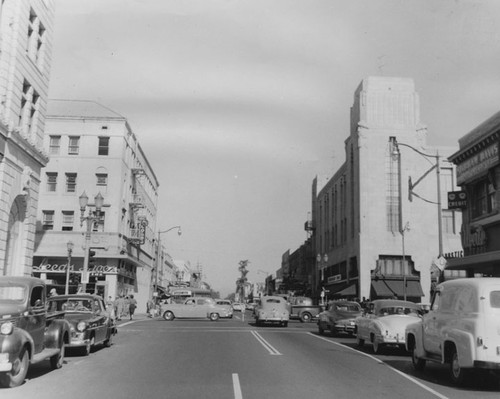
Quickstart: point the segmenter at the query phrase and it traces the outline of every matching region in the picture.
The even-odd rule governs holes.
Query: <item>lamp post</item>
[[[74,247],[74,243],[72,241],[68,241],[67,244],[68,258],[66,270],[66,276],[65,291],[65,295],[69,295],[69,281],[71,264],[71,260],[72,252]]]
[[[157,236],[157,251],[156,266],[154,284],[154,291],[157,296],[158,286],[158,277],[160,262],[160,255],[161,241],[160,243],[161,238],[161,234],[166,233],[172,230],[177,229],[177,234],[180,236],[182,233],[181,226],[174,226],[170,228],[162,231],[158,231]]]
[[[80,220],[80,226],[83,226],[83,222],[86,221],[86,230],[84,244],[84,259],[82,275],[81,277],[82,289],[85,294],[86,290],[86,285],[88,282],[88,268],[89,258],[90,242],[92,227],[96,222],[100,221],[100,215],[101,209],[104,203],[104,198],[100,192],[94,197],[94,204],[88,204],[88,197],[84,191],[79,198],[80,209],[81,213]],[[88,206],[88,213],[85,217],[85,212]],[[95,211],[92,211],[92,206],[95,206]]]
[[[401,172],[401,153],[399,147],[402,146],[407,147],[427,159],[435,159],[435,163],[413,184],[410,176],[409,180],[409,200],[412,201],[412,197],[415,196],[427,202],[437,204],[438,226],[438,258],[442,257],[443,251],[442,222],[442,208],[441,193],[440,170],[440,158],[439,151],[436,151],[436,154],[427,154],[417,149],[410,145],[403,143],[398,143],[395,137],[390,137],[390,141],[392,145],[392,153],[398,160],[398,172],[399,194],[399,220],[400,232],[403,237],[403,249],[404,247],[404,235],[406,226],[403,226],[402,211]],[[413,191],[413,188],[417,186],[427,175],[434,170],[436,171],[437,193],[437,201],[433,202],[421,197]],[[403,264],[404,262],[404,248],[403,250]]]
[[[320,278],[321,284],[324,280],[324,271],[326,264],[328,261],[328,255],[325,253],[322,257],[322,255],[318,253],[316,258],[321,274],[321,280]],[[323,306],[325,302],[325,293],[324,286],[320,294],[322,302]]]

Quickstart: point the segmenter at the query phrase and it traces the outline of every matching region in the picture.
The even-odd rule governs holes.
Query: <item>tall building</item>
[[[155,265],[155,237],[153,233],[156,221],[158,189],[158,181],[139,143],[126,118],[95,102],[54,100],[49,105],[44,145],[50,156],[50,161],[43,170],[36,233],[36,245],[33,268],[36,275],[49,280],[61,293],[65,291],[67,278],[69,274],[69,292],[75,292],[85,284],[87,291],[97,293],[106,297],[133,294],[143,308],[152,294],[152,271]],[[82,210],[80,206],[80,197],[88,197],[88,206]],[[104,198],[100,213],[96,209],[99,194]],[[70,273],[66,274],[68,262],[71,266]]]
[[[351,109],[351,132],[345,143],[345,163],[323,184],[315,178],[312,189],[312,221],[310,225],[317,268],[313,283],[316,297],[323,291],[328,296],[367,298],[380,298],[395,297],[416,301],[429,301],[434,271],[442,267],[444,259],[443,254],[461,249],[459,230],[461,213],[447,208],[447,192],[456,189],[454,166],[446,159],[457,148],[433,148],[427,145],[427,129],[420,121],[419,98],[412,79],[379,77],[370,77],[363,80],[355,93],[354,104]]]
[[[54,15],[54,3],[50,0],[14,0],[0,2],[0,243],[0,275],[30,275],[35,238],[36,211],[38,202],[41,168],[46,165],[48,158],[43,149],[43,137],[51,61]]]

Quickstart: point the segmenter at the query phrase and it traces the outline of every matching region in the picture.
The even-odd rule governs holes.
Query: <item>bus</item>
[[[212,289],[207,289],[188,287],[171,287],[169,291],[170,299],[172,303],[183,303],[188,298],[196,296],[199,297],[205,297],[212,298]]]

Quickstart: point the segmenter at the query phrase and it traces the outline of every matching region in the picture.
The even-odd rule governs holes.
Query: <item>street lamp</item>
[[[324,270],[326,265],[328,261],[328,256],[326,253],[322,256],[318,253],[316,258],[319,268],[321,272],[321,283],[323,283],[324,279]],[[320,295],[322,299],[322,303],[324,306],[325,296],[325,292],[324,288],[323,288],[320,294]]]
[[[65,291],[65,295],[69,295],[69,281],[71,264],[71,260],[72,252],[74,247],[74,243],[72,241],[68,241],[67,244],[68,258],[66,270],[66,276]]]
[[[160,263],[160,255],[161,241],[160,243],[161,238],[161,234],[166,233],[172,230],[177,229],[177,234],[180,236],[182,233],[181,226],[174,226],[170,228],[162,231],[158,231],[157,236],[158,236],[157,241],[157,256],[156,263],[155,278],[154,289],[156,294],[158,290],[158,275]]]
[[[412,197],[415,196],[427,202],[437,204],[438,224],[438,259],[442,257],[443,251],[442,222],[441,182],[440,181],[440,157],[438,149],[435,154],[427,154],[405,143],[398,143],[395,137],[390,137],[390,142],[392,146],[392,155],[398,159],[398,173],[399,195],[399,222],[400,232],[403,238],[403,249],[404,247],[404,235],[406,226],[403,226],[402,211],[401,172],[401,153],[399,147],[402,146],[407,147],[427,159],[435,159],[435,162],[414,184],[409,176],[409,200],[412,201]],[[421,197],[412,190],[433,170],[436,170],[437,192],[437,202],[430,201]],[[404,248],[403,250],[403,264],[404,262]],[[405,290],[405,297],[406,295],[406,288]]]
[[[94,204],[89,206],[88,202],[89,198],[84,191],[79,198],[80,209],[81,213],[80,220],[80,226],[83,226],[83,222],[86,221],[86,230],[84,244],[84,260],[81,280],[83,293],[86,293],[86,285],[88,282],[88,267],[89,259],[90,241],[93,224],[100,221],[100,213],[104,203],[104,198],[100,192],[94,197]],[[85,217],[85,212],[88,205],[88,215]],[[90,208],[93,206],[95,207],[95,212]]]

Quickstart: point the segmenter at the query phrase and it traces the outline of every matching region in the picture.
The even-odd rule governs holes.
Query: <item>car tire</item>
[[[288,325],[288,321],[284,321],[283,323],[282,321],[282,327],[287,327]]]
[[[362,347],[364,346],[365,342],[365,340],[357,336],[356,338],[356,342],[357,346],[361,348]]]
[[[113,331],[110,330],[108,340],[107,338],[104,342],[104,346],[109,348],[110,347],[111,347],[113,339]]]
[[[219,314],[217,313],[211,313],[210,316],[210,320],[213,321],[217,321],[219,318]]]
[[[312,315],[310,313],[306,312],[304,312],[300,317],[300,321],[304,323],[307,323],[312,321]]]
[[[29,355],[27,350],[23,349],[19,355],[19,357],[14,361],[13,368],[10,372],[0,373],[0,385],[7,388],[11,388],[16,387],[22,384],[26,377],[29,365]]]
[[[426,360],[421,358],[417,357],[415,348],[414,347],[411,351],[411,357],[413,366],[416,371],[423,371],[425,367],[426,363]]]
[[[174,320],[175,316],[174,316],[173,312],[169,311],[166,311],[163,316],[164,319],[168,321],[170,321]]]
[[[450,359],[450,376],[453,383],[457,385],[464,385],[467,381],[470,373],[470,369],[465,369],[460,366],[459,362],[458,353],[454,347]]]
[[[379,355],[383,353],[384,349],[384,344],[378,342],[376,338],[374,338],[373,343],[373,349],[375,354],[379,354]]]

